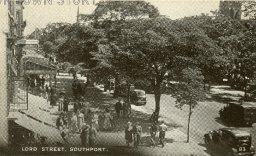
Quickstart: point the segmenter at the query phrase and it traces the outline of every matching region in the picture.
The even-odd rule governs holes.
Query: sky
[[[80,13],[88,14],[92,13],[95,8],[95,3],[99,0],[52,0],[52,4],[46,3],[37,4],[33,4],[33,0],[25,0],[24,7],[24,19],[27,21],[27,25],[25,29],[24,35],[27,35],[33,32],[37,28],[44,28],[49,23],[59,22],[63,22],[74,23],[76,20],[77,10],[79,5]],[[219,6],[219,0],[145,0],[156,6],[159,10],[161,15],[165,15],[170,17],[171,19],[175,19],[184,17],[188,16],[199,15],[202,13],[210,13],[210,11],[217,10]],[[48,2],[47,0],[41,0],[43,3],[44,1]],[[63,1],[65,3],[59,3]]]

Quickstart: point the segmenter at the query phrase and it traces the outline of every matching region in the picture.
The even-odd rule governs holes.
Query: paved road
[[[225,126],[221,124],[216,120],[219,116],[218,112],[223,106],[223,104],[213,101],[205,101],[207,102],[202,102],[194,109],[191,120],[190,131],[191,136],[196,142],[201,143],[203,140],[203,134],[210,130],[220,128]],[[173,98],[169,95],[162,95],[161,100],[161,105],[160,116],[164,117],[167,122],[171,123],[175,123],[183,127],[180,128],[185,134],[187,130],[188,111],[188,109],[189,108],[185,107],[181,110],[175,107],[175,99]],[[147,112],[153,112],[154,108],[155,108],[154,95],[148,93],[147,98],[147,104],[144,106],[136,106],[133,108],[138,109],[142,109]]]

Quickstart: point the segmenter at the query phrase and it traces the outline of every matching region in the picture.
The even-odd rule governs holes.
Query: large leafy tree
[[[240,22],[216,13],[214,16],[210,16],[204,15],[184,18],[184,20],[188,21],[193,23],[203,30],[207,36],[212,40],[208,43],[216,45],[214,49],[208,50],[199,51],[200,55],[195,59],[203,74],[205,78],[204,83],[221,83],[222,79],[226,77],[229,72],[229,67],[233,59],[234,55],[230,51],[226,50],[227,48],[223,42],[223,38],[227,38],[231,36],[238,35],[241,33],[243,33],[245,28]]]
[[[143,78],[150,81],[153,88],[154,88],[155,102],[155,112],[159,116],[161,92],[162,86],[167,74],[173,70],[177,70],[177,67],[182,68],[187,66],[185,65],[197,66],[193,58],[196,58],[205,51],[212,51],[216,49],[216,45],[212,43],[212,40],[199,28],[194,24],[185,20],[179,20],[173,21],[167,18],[156,18],[152,19],[129,20],[123,27],[121,40],[119,40],[118,46],[122,49],[119,54],[121,57],[123,64],[120,68],[129,76],[135,78]],[[178,66],[175,66],[176,63],[182,63]],[[186,64],[180,62],[182,61]]]
[[[103,42],[100,42],[98,52],[92,53],[94,57],[93,59],[98,61],[97,65],[92,71],[96,76],[94,77],[99,77],[103,79],[107,79],[110,77],[115,78],[115,87],[114,96],[118,96],[122,81],[127,82],[131,79],[125,75],[119,68],[119,64],[122,63],[119,59],[118,53],[122,50],[119,47],[118,43],[120,39],[121,31],[123,29],[123,25],[127,20],[136,19],[147,18],[151,18],[155,17],[159,15],[158,9],[153,6],[147,2],[143,1],[102,1],[97,4],[97,7],[92,17],[90,17],[94,19],[93,26],[96,28],[104,29],[106,37]],[[102,73],[105,73],[104,76],[102,76]],[[107,84],[110,82],[106,82]]]
[[[101,1],[97,4],[97,8],[95,9],[94,14],[92,18],[94,19],[96,25],[100,24],[100,25],[104,24],[103,25],[113,21],[124,21],[128,19],[130,19],[151,18],[159,16],[159,12],[157,8],[149,3],[145,1],[141,0],[137,1]]]
[[[59,44],[57,48],[56,53],[61,62],[68,61],[69,61],[73,64],[76,64],[82,62],[86,64],[87,68],[94,66],[94,61],[91,61],[92,55],[90,54],[92,51],[96,51],[98,50],[98,46],[97,45],[104,36],[104,32],[102,30],[98,29],[94,29],[94,28],[90,26],[86,26],[77,24],[73,24],[72,26],[66,28],[63,32],[66,36],[64,40]]]

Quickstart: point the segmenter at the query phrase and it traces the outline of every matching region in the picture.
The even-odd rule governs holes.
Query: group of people
[[[74,134],[80,134],[81,142],[83,146],[91,146],[95,145],[95,141],[97,134],[98,130],[105,130],[107,131],[112,130],[113,126],[113,117],[110,112],[108,108],[106,108],[104,112],[101,114],[91,108],[89,102],[84,102],[76,101],[74,104],[73,110],[69,111],[67,110],[69,103],[69,102],[64,94],[63,101],[62,99],[59,103],[59,110],[61,113],[57,119],[56,121],[56,125],[60,132],[63,139],[67,141],[70,136],[74,136]],[[61,105],[64,105],[63,110]],[[100,119],[102,122],[98,123]]]
[[[115,110],[118,118],[122,116],[120,115],[123,115],[123,117],[128,118],[130,118],[131,112],[131,104],[129,102],[125,101],[124,101],[120,98],[119,98],[117,103],[115,105]]]
[[[80,134],[81,141],[83,146],[84,145],[93,146],[95,141],[97,132],[99,129],[98,119],[98,115],[95,113],[90,111],[83,108],[79,108],[75,113],[74,111],[62,112],[59,116],[56,121],[56,125],[59,130],[60,130],[61,135],[66,142],[70,136],[74,136],[74,134]]]
[[[130,147],[130,144],[131,146],[133,142],[134,143],[134,147],[136,147],[137,149],[138,145],[142,144],[141,140],[142,132],[142,128],[139,122],[138,122],[134,125],[133,126],[131,122],[129,122],[128,121],[127,126],[125,129],[125,138],[127,146]]]
[[[44,89],[45,83],[46,80],[44,75],[31,75],[27,76],[27,81],[28,87],[32,89],[33,90],[34,88],[43,89]]]
[[[125,138],[127,146],[130,147],[133,143],[135,148],[137,148],[139,144],[140,146],[142,143],[141,139],[142,135],[142,127],[139,122],[136,122],[133,126],[132,122],[129,121],[125,129]],[[156,122],[153,122],[149,128],[150,134],[150,140],[151,144],[153,147],[157,146],[157,134],[158,132],[159,142],[162,147],[166,146],[165,145],[165,134],[167,130],[167,126],[164,123],[164,121],[160,121],[159,127]]]
[[[160,146],[161,144],[163,148],[165,145],[165,135],[167,130],[167,126],[165,125],[164,121],[160,121],[160,125],[158,127],[156,122],[153,122],[149,128],[150,132],[150,138],[151,144],[155,147],[157,144],[157,133],[159,133],[159,140]]]

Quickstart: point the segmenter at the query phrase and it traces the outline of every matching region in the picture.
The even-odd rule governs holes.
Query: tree
[[[204,15],[189,17],[184,18],[185,21],[193,23],[203,30],[205,33],[212,41],[208,42],[216,46],[211,50],[207,50],[199,51],[200,55],[194,59],[197,63],[197,65],[201,70],[204,77],[205,77],[204,82],[207,83],[221,83],[223,78],[227,78],[227,74],[229,73],[229,66],[232,61],[234,56],[232,52],[228,50],[226,45],[224,44],[222,39],[231,36],[238,35],[244,32],[245,28],[242,23],[238,21],[222,15],[215,12],[214,16],[210,16]]]
[[[90,17],[94,19],[94,27],[97,28],[104,29],[106,37],[104,42],[100,43],[98,51],[91,53],[94,57],[93,59],[98,61],[97,65],[92,71],[94,72],[95,76],[103,79],[107,79],[110,77],[115,78],[115,84],[114,97],[118,96],[121,85],[120,83],[125,80],[129,85],[130,78],[125,75],[119,68],[120,63],[122,62],[119,58],[118,54],[120,50],[118,43],[120,39],[121,35],[121,30],[123,29],[123,25],[127,20],[145,18],[151,18],[155,17],[159,15],[158,9],[153,6],[147,2],[143,1],[102,1],[97,4],[97,8],[96,8],[92,17]],[[105,76],[102,76],[104,72]]]
[[[199,101],[201,101],[205,99],[205,93],[203,87],[203,80],[204,78],[201,73],[200,70],[191,68],[187,68],[182,70],[177,76],[178,77],[180,81],[179,81],[178,85],[176,85],[172,86],[172,96],[176,98],[176,107],[180,109],[181,109],[186,106],[188,106],[188,115],[187,134],[187,142],[189,142],[190,134],[190,128],[191,116],[193,112],[193,109],[197,106]]]
[[[97,5],[97,7],[94,12],[93,18],[96,24],[108,23],[114,21],[124,21],[128,19],[130,19],[151,18],[159,16],[159,12],[157,8],[149,3],[145,1],[141,0],[143,1],[100,1]]]
[[[82,62],[86,64],[87,68],[94,66],[95,62],[96,61],[91,60],[92,56],[90,52],[99,50],[97,45],[104,36],[104,32],[102,30],[98,29],[94,29],[93,27],[89,26],[85,26],[77,24],[75,24],[66,28],[62,33],[66,35],[66,37],[61,41],[56,50],[56,54],[60,61],[64,62],[67,61],[72,63],[73,64],[77,64]]]
[[[155,111],[158,119],[160,108],[160,104],[161,92],[166,75],[172,70],[176,70],[177,65],[174,67],[175,62],[180,62],[177,60],[186,58],[185,64],[192,66],[197,66],[193,59],[199,56],[198,51],[202,52],[214,50],[216,46],[208,36],[204,34],[204,32],[193,23],[182,20],[176,20],[174,21],[167,18],[155,18],[151,19],[129,20],[127,23],[123,25],[122,36],[118,43],[119,48],[121,49],[119,53],[121,59],[123,63],[120,67],[128,76],[137,79],[142,78],[151,82],[152,87],[154,88],[155,102]]]

